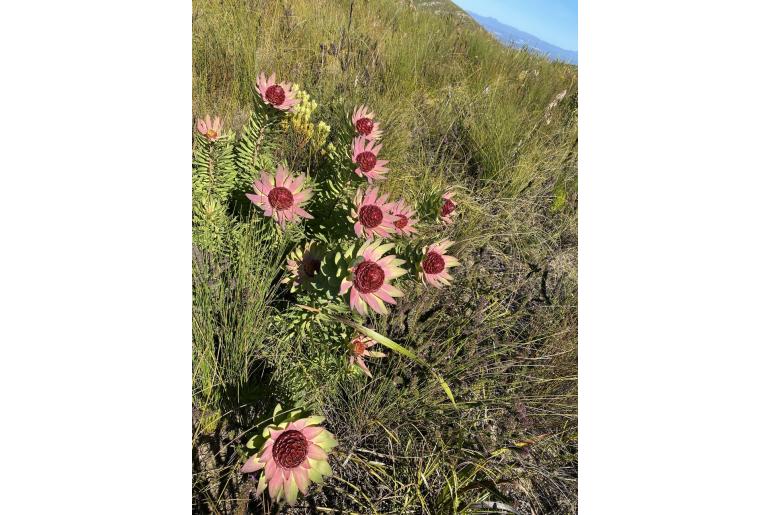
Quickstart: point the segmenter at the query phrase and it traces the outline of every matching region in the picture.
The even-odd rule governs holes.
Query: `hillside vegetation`
[[[577,68],[501,45],[449,2],[416,2],[393,0],[193,0],[193,119],[219,114],[236,142],[251,130],[255,80],[261,71],[298,84],[317,104],[311,119],[328,123],[333,140],[339,127],[348,126],[354,107],[364,103],[375,111],[384,131],[382,152],[390,170],[381,189],[412,204],[451,189],[458,213],[453,225],[423,223],[425,241],[446,237],[456,242],[451,253],[459,259],[452,284],[442,289],[403,286],[405,294],[386,316],[370,317],[370,327],[418,354],[419,362],[395,353],[369,363],[373,379],[349,371],[344,353],[331,361],[316,348],[314,332],[295,332],[291,293],[280,283],[288,254],[303,236],[295,231],[280,232],[246,209],[240,185],[222,193],[220,200],[202,200],[196,183],[193,195],[193,510],[197,513],[577,513]],[[255,479],[240,473],[246,442],[258,423],[271,417],[275,403],[301,406],[323,416],[340,445],[328,456],[333,474],[291,508],[270,502],[266,493],[256,497]],[[255,143],[254,163],[283,162],[312,176],[327,156],[311,155],[288,131],[286,137]],[[451,403],[438,380],[418,363],[427,363],[447,381],[457,404]],[[238,171],[229,170],[234,182],[243,181]]]

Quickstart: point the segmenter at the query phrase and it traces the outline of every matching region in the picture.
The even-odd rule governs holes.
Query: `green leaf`
[[[260,434],[256,434],[247,441],[246,447],[250,449],[260,449],[266,440],[266,435]]]
[[[320,447],[325,451],[328,452],[338,445],[338,443],[334,437],[328,431],[324,430],[319,436],[314,439],[314,443]]]
[[[429,367],[430,372],[431,372],[439,383],[454,406],[457,406],[452,392],[447,382],[439,374]]]
[[[419,357],[408,349],[393,341],[379,333],[354,322],[352,323],[353,327],[361,333],[371,338],[385,346],[397,352],[406,356],[415,361],[422,363]]]

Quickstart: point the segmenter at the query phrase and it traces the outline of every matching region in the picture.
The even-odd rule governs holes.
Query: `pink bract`
[[[272,73],[268,79],[265,79],[264,73],[260,72],[257,81],[256,87],[262,99],[265,103],[283,111],[287,111],[293,108],[300,101],[296,97],[297,90],[295,85],[285,82],[277,83],[275,73]]]
[[[206,114],[205,119],[198,119],[197,122],[196,127],[199,133],[200,133],[210,141],[215,141],[222,136],[222,122],[220,117],[216,116],[212,122],[210,115]]]
[[[396,217],[389,213],[393,205],[387,203],[388,195],[384,194],[378,197],[378,188],[369,186],[364,193],[360,187],[354,198],[354,209],[350,212],[354,222],[354,231],[357,236],[361,238],[371,239],[376,236],[383,238],[389,237],[395,230],[394,224]]]
[[[311,191],[302,187],[307,177],[303,174],[292,176],[283,166],[279,165],[275,176],[262,172],[260,180],[254,182],[255,193],[246,195],[253,203],[262,209],[266,217],[271,217],[284,227],[287,222],[291,222],[303,218],[310,219],[314,218],[301,206],[313,195]]]
[[[382,179],[389,169],[384,166],[389,162],[386,160],[378,160],[377,156],[382,147],[382,144],[377,144],[373,141],[367,142],[365,137],[355,137],[351,146],[351,158],[353,163],[357,165],[355,172],[359,177],[366,177],[370,183],[376,180]]]

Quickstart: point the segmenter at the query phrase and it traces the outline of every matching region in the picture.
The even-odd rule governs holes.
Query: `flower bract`
[[[390,212],[395,218],[393,224],[395,233],[401,235],[407,236],[416,232],[415,224],[416,220],[415,216],[416,214],[415,210],[406,204],[405,199],[400,199],[400,200],[392,204]]]
[[[210,141],[215,141],[222,136],[222,129],[223,125],[220,117],[216,116],[212,122],[210,115],[207,114],[204,119],[198,119],[197,122],[196,127],[199,133],[200,133]]]
[[[372,376],[363,358],[366,357],[370,357],[381,358],[386,356],[386,354],[381,352],[368,350],[376,344],[376,342],[370,338],[359,334],[354,337],[349,344],[349,353],[350,351],[349,361],[350,365],[354,365],[360,368],[370,379]]]
[[[446,192],[442,197],[443,202],[440,209],[439,216],[443,224],[449,224],[453,222],[453,218],[456,214],[457,205],[452,199],[454,195],[454,192]]]
[[[305,288],[314,280],[320,269],[323,256],[323,249],[317,242],[308,242],[302,247],[298,247],[290,253],[287,259],[287,267],[289,271],[289,277],[285,278],[283,282],[292,284],[292,290],[301,287]]]

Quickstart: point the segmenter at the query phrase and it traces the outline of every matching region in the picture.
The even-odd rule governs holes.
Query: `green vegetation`
[[[577,68],[504,47],[447,3],[390,0],[344,1],[193,0],[193,117],[221,115],[228,136],[209,146],[196,131],[193,147],[193,503],[196,513],[575,513],[577,509]],[[381,189],[423,207],[451,188],[458,207],[456,221],[447,227],[429,220],[420,225],[419,241],[455,240],[451,253],[460,260],[451,285],[442,289],[426,288],[410,277],[399,286],[405,294],[386,316],[370,316],[365,325],[415,353],[417,360],[389,350],[386,358],[369,361],[372,380],[348,366],[347,342],[354,331],[344,324],[319,324],[313,312],[298,307],[298,298],[284,282],[287,255],[305,239],[300,225],[282,232],[244,197],[259,172],[283,163],[314,178],[320,203],[333,180],[322,183],[316,172],[349,151],[349,141],[330,151],[325,140],[341,141],[355,105],[370,105],[384,131],[382,157],[391,169]],[[333,475],[290,508],[271,504],[266,494],[255,496],[257,482],[238,472],[247,455],[246,444],[279,404],[323,416],[340,445],[328,456]],[[254,83],[260,70],[298,84],[318,105],[313,111],[279,120],[254,103]],[[446,381],[457,404],[452,403],[434,371]]]

